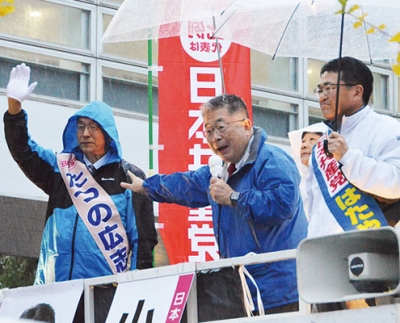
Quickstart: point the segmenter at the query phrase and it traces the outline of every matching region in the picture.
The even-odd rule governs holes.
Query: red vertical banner
[[[212,23],[199,21],[182,23],[180,37],[165,38],[159,40],[158,64],[161,70],[158,75],[159,89],[159,144],[164,147],[159,152],[159,174],[166,174],[181,171],[195,170],[208,163],[211,152],[206,141],[203,136],[203,124],[199,106],[213,97],[224,93],[223,84],[225,85],[225,94],[237,94],[245,101],[251,114],[250,52],[248,48],[233,43],[224,39],[218,39],[218,44],[211,36],[213,31]],[[166,248],[170,264],[185,262],[200,262],[219,259],[218,249],[213,232],[211,207],[199,208],[189,208],[172,204],[160,203],[159,208],[159,215],[160,233]],[[219,47],[222,66],[221,70],[218,58],[217,46]]]

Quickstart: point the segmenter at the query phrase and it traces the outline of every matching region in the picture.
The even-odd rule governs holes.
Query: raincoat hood
[[[113,157],[112,160],[122,160],[122,151],[114,118],[111,107],[105,103],[97,101],[95,101],[88,104],[82,108],[73,115],[69,119],[63,133],[63,149],[62,153],[74,153],[78,159],[83,159],[83,154],[79,147],[76,132],[76,127],[78,118],[83,117],[92,119],[100,125],[103,132],[107,134],[111,140],[110,145],[110,152]]]
[[[301,174],[308,173],[308,168],[302,164],[300,157],[300,150],[302,141],[302,137],[304,132],[320,132],[325,133],[329,128],[325,123],[321,122],[319,123],[313,124],[306,127],[298,130],[294,130],[288,133],[291,148],[292,152],[292,156]]]

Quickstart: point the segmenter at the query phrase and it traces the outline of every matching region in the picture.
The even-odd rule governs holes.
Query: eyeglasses
[[[341,86],[351,87],[359,84],[338,84],[330,83],[326,83],[322,85],[318,85],[318,86],[314,91],[315,94],[320,95],[323,93],[325,95],[329,95],[333,90],[337,88],[338,85]]]
[[[245,121],[247,119],[240,119],[242,120],[238,120],[230,122],[231,123],[225,122],[217,122],[214,127],[206,127],[204,131],[203,130],[203,134],[205,138],[209,138],[213,136],[214,132],[216,132],[221,135],[225,133],[230,125],[234,123],[241,122]]]
[[[77,124],[76,129],[76,131],[80,133],[84,133],[86,128],[88,131],[88,132],[92,134],[98,131],[99,130],[99,126],[98,125],[94,123],[91,123],[86,125],[84,124]]]

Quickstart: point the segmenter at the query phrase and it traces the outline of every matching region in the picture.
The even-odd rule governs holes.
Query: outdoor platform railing
[[[58,300],[58,304],[69,300],[65,293],[69,293],[71,288],[76,288],[75,302],[77,302],[83,290],[85,307],[84,311],[85,323],[94,323],[99,298],[96,298],[97,292],[103,287],[111,285],[120,287],[127,292],[126,296],[118,298],[118,287],[113,304],[109,300],[110,309],[106,309],[106,313],[112,314],[114,305],[122,305],[129,308],[130,314],[126,314],[125,309],[114,311],[114,313],[123,313],[127,317],[132,318],[134,313],[137,299],[146,299],[146,310],[154,307],[154,313],[165,313],[157,305],[168,306],[166,297],[162,296],[153,300],[153,295],[161,293],[160,281],[169,281],[175,282],[166,289],[173,293],[175,289],[172,285],[176,283],[178,277],[193,277],[191,288],[187,287],[186,291],[187,299],[186,306],[181,323],[196,323],[200,322],[217,323],[252,323],[256,322],[279,323],[324,323],[343,322],[362,323],[371,322],[400,323],[400,299],[398,294],[384,293],[366,295],[372,297],[383,296],[377,299],[377,306],[359,309],[351,309],[319,313],[310,313],[310,302],[300,290],[299,311],[261,316],[247,317],[244,312],[243,317],[231,316],[236,318],[225,319],[217,318],[204,320],[204,302],[200,290],[204,288],[204,274],[219,272],[220,269],[232,267],[237,268],[242,265],[252,265],[293,259],[297,259],[297,268],[299,272],[299,264],[302,260],[302,247],[296,249],[262,254],[254,254],[245,256],[214,261],[195,263],[184,263],[141,270],[128,271],[122,274],[44,285],[28,286],[29,294],[34,297],[34,302],[40,302],[48,286],[52,291],[57,290],[58,295],[62,295],[62,300]],[[353,238],[363,246],[370,249],[381,243],[387,250],[389,241],[397,243],[397,237],[388,228],[373,232],[344,234],[336,236],[334,240],[346,242],[348,238]],[[26,288],[24,287],[14,289],[14,295],[13,304],[18,307],[26,294],[21,292]],[[308,262],[307,271],[315,282],[315,262]],[[3,289],[0,294],[0,298],[7,300],[9,290]],[[146,322],[161,323],[159,319],[147,319]],[[299,282],[305,283],[304,277],[298,273]],[[137,322],[145,322],[142,316],[132,321]],[[113,320],[118,323],[126,321],[122,318]],[[330,238],[326,238],[325,245],[327,247]],[[359,293],[359,297],[365,297],[366,294]],[[387,238],[385,240],[379,239],[382,235]],[[5,303],[2,304],[1,310],[5,309]],[[71,316],[73,308],[69,305]],[[4,322],[1,314],[0,322]],[[333,266],[329,261],[327,266]],[[112,320],[118,315],[111,316]],[[211,315],[217,314],[210,311]],[[167,322],[178,322],[178,320],[172,321]],[[314,286],[309,288],[315,290]]]
[[[87,279],[84,280],[85,316],[85,323],[94,323],[94,313],[95,309],[94,300],[94,287],[102,285],[113,284],[146,280],[174,275],[181,275],[191,273],[196,273],[229,267],[236,267],[242,265],[249,265],[294,259],[296,258],[296,249],[282,251],[269,253],[251,255],[214,261],[195,263],[182,263],[175,265],[164,266],[143,270],[130,271],[125,273],[109,276]],[[187,323],[198,323],[197,293],[197,287],[196,274],[194,278],[188,298],[186,306],[186,319]],[[289,317],[301,314],[305,314],[309,313],[309,305],[300,301],[299,311],[287,313],[268,315],[269,318],[278,317]],[[239,319],[233,319],[227,320],[234,322],[253,322],[256,317],[247,318],[247,316]],[[216,321],[207,321],[210,322],[218,322]]]

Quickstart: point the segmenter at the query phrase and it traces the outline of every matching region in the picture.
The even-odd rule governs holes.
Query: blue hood
[[[63,133],[63,153],[73,153],[82,161],[83,155],[79,147],[76,132],[77,119],[81,117],[90,118],[99,124],[104,132],[111,138],[110,147],[110,151],[113,157],[112,161],[118,161],[122,159],[122,151],[114,118],[111,107],[105,103],[97,101],[95,101],[88,104],[82,108],[73,115],[69,119]]]

